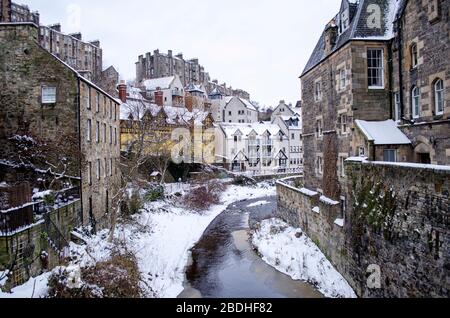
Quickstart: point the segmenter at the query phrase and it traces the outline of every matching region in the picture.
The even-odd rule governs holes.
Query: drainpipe
[[[389,79],[389,83],[388,92],[389,90],[390,118],[392,119],[394,118],[393,113],[394,115],[393,106],[393,61],[392,46],[392,42],[391,40],[388,44],[388,65]]]
[[[81,141],[82,143],[81,134],[81,85],[80,83],[81,81],[79,77],[77,80],[77,90],[78,88],[77,97],[77,102],[76,100],[77,108],[78,125],[79,143],[79,166],[80,186],[79,190],[80,194],[81,214],[81,226],[85,225],[84,224],[84,218],[83,195],[83,191],[82,160],[82,148]]]
[[[398,26],[398,38],[397,42],[398,46],[399,74],[399,94],[400,100],[401,120],[403,119],[405,114],[404,108],[404,104],[403,83],[403,53],[402,48],[403,50],[403,44],[402,21],[400,18],[397,22]]]

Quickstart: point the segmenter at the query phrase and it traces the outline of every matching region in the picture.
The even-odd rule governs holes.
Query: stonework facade
[[[83,224],[103,219],[107,211],[107,207],[111,207],[113,195],[120,184],[120,172],[118,168],[118,161],[120,154],[120,111],[118,102],[111,96],[84,78],[77,72],[49,53],[40,46],[38,40],[39,33],[37,25],[30,23],[18,24],[0,24],[0,62],[7,66],[1,70],[1,77],[5,79],[2,85],[0,119],[0,138],[4,144],[8,146],[8,140],[15,135],[35,137],[47,141],[74,140],[65,149],[72,164],[67,174],[81,179],[81,196],[83,207]],[[7,159],[13,149],[6,146],[1,159]],[[96,176],[97,163],[100,163],[100,177]],[[49,167],[37,167],[43,169]]]
[[[355,162],[347,162],[346,167],[348,181],[344,190],[352,202],[344,211],[338,203],[331,204],[316,192],[291,186],[287,180],[277,184],[279,216],[294,226],[302,228],[346,279],[359,297],[450,297],[450,284],[448,280],[449,245],[450,235],[448,217],[450,182],[450,171],[446,169],[438,170],[405,164],[378,164]]]

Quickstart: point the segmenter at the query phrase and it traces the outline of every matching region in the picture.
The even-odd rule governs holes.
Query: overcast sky
[[[251,95],[252,99],[268,106],[275,106],[283,99],[294,104],[301,97],[299,77],[325,25],[338,11],[341,0],[226,0],[222,1],[206,0],[127,0],[19,0],[15,2],[28,4],[31,9],[40,11],[42,24],[50,24],[60,22],[64,33],[81,31],[85,40],[100,39],[104,57],[104,67],[114,65],[121,74],[122,78],[127,80],[135,78],[135,63],[139,55],[158,49],[163,52],[172,49],[174,53],[182,52],[186,58],[199,58],[200,62],[210,74],[211,78],[248,91]]]

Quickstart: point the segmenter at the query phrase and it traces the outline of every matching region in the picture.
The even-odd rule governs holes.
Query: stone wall
[[[295,226],[301,227],[312,239],[348,281],[360,297],[450,297],[450,283],[448,279],[450,271],[450,244],[449,215],[450,171],[448,167],[429,167],[395,164],[390,165],[373,163],[347,162],[346,169],[348,179],[346,191],[349,201],[342,214],[341,204],[331,205],[313,192],[303,189],[298,189],[281,183],[277,185],[279,212],[281,217]],[[368,270],[380,268],[380,286],[368,284],[368,278],[374,278]],[[343,225],[339,222],[340,218],[344,219]]]

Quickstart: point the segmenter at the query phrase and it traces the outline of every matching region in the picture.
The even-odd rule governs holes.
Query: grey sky
[[[180,0],[131,0],[127,1],[111,0],[20,0],[16,2],[27,4],[31,9],[40,11],[42,24],[61,22],[64,33],[82,31],[85,40],[99,39],[104,50],[104,67],[114,64],[125,80],[135,78],[135,65],[138,55],[157,49],[164,52],[171,48],[175,53],[182,52],[187,59],[197,57],[213,78],[250,92],[252,99],[269,106],[277,105],[278,101],[282,99],[294,103],[301,98],[299,77],[325,25],[338,10],[341,0],[227,0],[223,1],[203,0],[184,1]],[[77,20],[77,7],[82,11]]]

